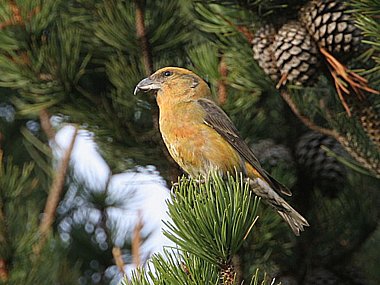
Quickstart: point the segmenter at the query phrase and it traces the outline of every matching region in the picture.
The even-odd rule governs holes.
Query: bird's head
[[[183,68],[175,67],[166,67],[161,69],[160,69],[148,77],[140,81],[135,88],[134,93],[135,94],[139,91],[146,91],[144,92],[153,91],[159,101],[160,97],[165,97],[173,99],[180,98],[196,99],[202,97],[202,98],[211,96],[210,90],[204,80],[191,71]]]

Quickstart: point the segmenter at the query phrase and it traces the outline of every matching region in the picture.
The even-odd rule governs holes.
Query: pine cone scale
[[[266,25],[257,31],[252,42],[253,58],[258,62],[259,66],[263,69],[266,74],[270,76],[272,80],[277,81],[279,77],[279,72],[278,72],[274,57],[274,53],[272,45],[276,31],[273,26]]]
[[[347,12],[347,4],[341,1],[333,0],[316,0],[308,3],[300,10],[300,19],[310,34],[320,47],[324,48],[335,56],[340,57],[345,57],[352,56],[351,52],[357,52],[360,46],[361,38],[361,32],[354,24],[351,14]]]
[[[281,75],[287,75],[287,79],[288,81],[297,85],[310,85],[314,82],[319,66],[317,47],[306,31],[299,22],[291,22],[284,25],[275,36],[273,46],[277,67],[280,71]]]

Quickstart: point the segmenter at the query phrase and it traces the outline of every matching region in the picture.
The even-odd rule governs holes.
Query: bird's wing
[[[238,131],[230,119],[221,108],[217,106],[214,102],[208,99],[201,98],[197,100],[197,103],[205,110],[206,114],[204,121],[204,123],[217,131],[226,141],[232,145],[247,162],[251,164],[266,181],[271,186],[276,190],[280,191],[286,195],[290,196],[293,194],[286,187],[269,175],[261,166],[258,160],[254,154],[248,146],[239,135]]]

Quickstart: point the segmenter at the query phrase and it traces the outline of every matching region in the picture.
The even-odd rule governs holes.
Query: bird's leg
[[[201,177],[200,177],[196,179],[193,179],[196,183],[200,185],[201,184],[205,184],[206,183],[206,179]]]
[[[179,186],[179,182],[173,182],[172,180],[171,184],[171,188],[173,191],[173,188],[177,188]]]
[[[248,178],[244,178],[244,182],[248,184],[251,188],[255,188],[259,187],[257,179],[253,179],[246,177]]]
[[[200,184],[198,185],[204,184],[206,183],[206,179],[200,176],[198,178],[194,178],[189,175],[188,175],[187,179],[192,179],[195,183]],[[173,191],[173,189],[178,187],[180,183],[182,178],[180,178],[178,182],[171,182],[171,188]]]

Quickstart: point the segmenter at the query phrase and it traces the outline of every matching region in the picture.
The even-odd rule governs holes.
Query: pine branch
[[[378,81],[379,79],[380,47],[379,43],[380,41],[380,33],[379,35],[380,25],[379,14],[380,6],[379,1],[375,0],[350,0],[350,5],[354,8],[352,13],[356,20],[356,25],[362,30],[365,37],[367,37],[362,41],[366,44],[370,44],[372,52],[372,57],[377,64],[368,72],[375,76]]]
[[[134,0],[134,2],[136,6],[136,31],[137,37],[140,42],[140,46],[142,47],[143,61],[146,75],[149,75],[153,73],[153,64],[148,39],[146,35],[145,28],[144,9],[143,5],[142,0]]]
[[[0,243],[1,247],[7,247],[8,238],[7,233],[6,225],[6,221],[3,202],[3,197],[0,197]],[[5,283],[8,279],[9,275],[7,266],[7,261],[5,257],[6,256],[1,256],[0,259],[0,282],[4,282]],[[0,131],[0,173],[2,172],[3,162],[3,152],[1,148],[2,135]]]
[[[216,173],[212,173],[205,182],[184,178],[180,179],[178,185],[174,186],[172,200],[169,204],[169,213],[174,221],[167,223],[169,231],[164,234],[178,244],[179,248],[169,251],[165,250],[163,256],[157,255],[152,258],[148,270],[140,269],[134,272],[130,283],[125,279],[125,284],[145,284],[150,279],[155,284],[239,284],[238,276],[233,259],[257,219],[256,213],[259,201],[252,193],[242,177],[238,175],[234,176],[228,175],[224,182]]]
[[[240,176],[233,178],[230,174],[225,182],[216,174],[211,174],[207,181],[203,183],[193,180],[181,179],[177,187],[173,189],[174,193],[173,202],[168,204],[169,212],[174,222],[167,223],[170,232],[164,232],[166,236],[181,247],[184,250],[192,253],[208,261],[217,265],[228,264],[228,260],[237,252],[244,240],[244,238],[254,222],[258,205],[258,199],[254,197],[248,186]]]
[[[374,158],[372,153],[365,151],[358,142],[356,138],[350,133],[346,133],[346,136],[339,136],[337,140],[347,151],[352,157],[371,173],[374,177],[380,178],[380,160],[375,157]]]
[[[10,278],[5,283],[25,283],[16,281],[27,280],[22,272],[28,271],[28,276],[33,276],[29,256],[30,250],[34,239],[38,215],[39,213],[37,204],[31,194],[34,194],[39,182],[36,178],[33,178],[33,164],[29,163],[24,163],[22,169],[13,164],[12,158],[7,156],[5,166],[1,158],[0,171],[0,207],[1,215],[0,224],[5,223],[0,228],[0,236],[5,239],[0,241],[0,264],[0,271],[3,278]],[[19,228],[20,223],[25,223],[28,228]],[[21,260],[20,256],[25,258],[23,262],[15,263],[14,260]]]
[[[133,264],[137,267],[141,266],[142,263],[141,258],[141,246],[142,242],[141,237],[141,231],[143,227],[142,216],[141,218],[141,213],[139,210],[138,215],[138,220],[133,231],[132,240],[132,250]]]
[[[124,275],[125,275],[124,265],[125,265],[123,260],[122,253],[120,248],[116,246],[114,246],[112,250],[112,254],[115,261],[115,263],[119,271]]]
[[[380,114],[378,109],[374,103],[368,98],[365,100],[361,100],[355,97],[347,98],[347,102],[351,110],[353,115],[359,122],[368,137],[371,141],[378,149],[380,152]]]
[[[142,0],[135,0],[136,10],[136,30],[137,36],[140,41],[140,45],[142,50],[143,56],[143,61],[145,69],[146,77],[153,73],[153,62],[151,54],[151,51],[146,33],[145,23],[144,16],[144,8]],[[171,167],[171,180],[175,180],[180,174],[179,168],[170,155],[167,149],[164,145],[162,139],[159,142],[161,149],[163,153],[170,163]],[[158,132],[159,126],[158,118],[159,114],[158,107],[153,97],[149,97],[149,101],[151,106],[152,119],[156,132]]]
[[[8,2],[9,8],[12,14],[11,18],[8,20],[0,24],[0,29],[3,29],[7,27],[8,26],[15,25],[17,24],[22,25],[23,23],[19,7],[17,5],[14,0],[9,0]]]
[[[54,220],[56,209],[58,205],[62,193],[66,175],[70,160],[71,155],[75,142],[77,136],[78,130],[76,127],[74,133],[68,148],[62,158],[61,163],[57,170],[45,205],[44,214],[43,218],[41,220],[39,229],[41,235],[39,243],[36,245],[35,250],[36,255],[39,255],[42,248],[46,240],[52,224]]]
[[[223,57],[223,55],[221,55],[219,63],[219,68],[220,79],[218,80],[218,84],[217,88],[218,92],[218,98],[219,104],[224,105],[227,99],[227,90],[226,81],[225,83],[228,73],[228,67]]]
[[[312,130],[313,130],[322,134],[333,137],[337,140],[339,139],[339,134],[334,130],[323,128],[315,124],[310,118],[305,115],[301,114],[296,104],[292,99],[290,94],[286,91],[282,90],[280,94],[285,101],[293,112],[300,120],[303,124]]]
[[[9,275],[7,265],[7,263],[5,259],[0,258],[0,282],[2,282],[6,283],[8,281]]]
[[[334,138],[344,147],[350,155],[373,175],[373,176],[378,177],[380,173],[380,163],[379,159],[376,154],[368,150],[366,151],[357,138],[352,132],[345,129],[339,129],[338,127],[335,129],[329,129],[321,127],[314,122],[312,118],[301,113],[298,106],[294,101],[291,96],[287,91],[282,91],[281,94],[282,97],[289,106],[294,114],[298,117],[303,124],[312,130]],[[326,108],[325,104],[321,101],[320,103],[322,108],[324,109],[325,116],[329,123],[335,126],[339,120],[332,115],[331,111]],[[347,126],[348,121],[344,121],[343,124]]]
[[[211,264],[196,256],[179,250],[168,250],[166,249],[162,255],[154,255],[149,264],[147,269],[138,269],[133,272],[131,280],[129,280],[125,277],[121,284],[126,285],[147,285],[151,284],[160,285],[174,284],[183,285],[192,285],[207,284],[214,285],[235,284],[233,285],[242,284],[235,280],[233,283],[222,283],[221,277],[218,273],[218,269],[215,265]],[[264,278],[262,278],[258,269],[253,273],[251,281],[246,283],[253,285],[270,285],[277,284],[274,280],[270,280],[264,273]]]
[[[42,109],[39,114],[41,127],[44,132],[49,140],[54,140],[55,136],[55,132],[51,124],[50,120],[50,116],[47,110],[46,109]]]
[[[353,96],[357,96],[361,100],[365,99],[364,91],[374,94],[379,95],[380,93],[379,91],[369,87],[367,80],[359,75],[351,71],[344,65],[340,62],[325,49],[321,47],[319,49],[324,56],[328,64],[328,67],[332,76],[338,96],[341,102],[349,117],[351,116],[351,111],[347,103],[346,97],[350,95]]]
[[[191,285],[206,284],[219,285],[218,271],[215,266],[194,255],[174,249],[172,250],[165,249],[163,255],[154,255],[151,259],[147,269],[138,269],[132,273],[132,277],[130,283],[126,280],[121,284],[130,285],[147,285],[152,283],[157,285],[172,284]]]

